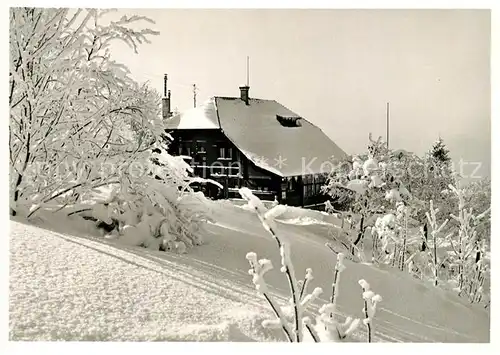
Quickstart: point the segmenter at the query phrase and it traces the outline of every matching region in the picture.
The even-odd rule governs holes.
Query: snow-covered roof
[[[166,121],[166,129],[220,129],[235,145],[243,154],[257,166],[280,176],[293,176],[315,174],[329,171],[331,167],[331,158],[340,159],[345,157],[346,153],[329,138],[322,130],[276,101],[250,98],[248,106],[240,98],[222,97],[215,96],[202,105],[175,116]],[[300,126],[294,127],[285,127],[278,118],[299,119]]]
[[[166,129],[219,129],[219,125],[216,110],[214,97],[196,108],[192,108],[174,116],[172,118],[165,120]]]

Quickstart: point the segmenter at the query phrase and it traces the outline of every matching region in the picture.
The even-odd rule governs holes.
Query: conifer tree
[[[449,155],[449,151],[446,146],[443,139],[440,136],[437,141],[434,143],[429,152],[429,156],[434,162],[438,163],[443,166],[449,166],[451,162],[451,159]]]

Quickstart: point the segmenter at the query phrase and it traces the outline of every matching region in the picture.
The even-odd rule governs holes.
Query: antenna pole
[[[196,84],[193,84],[193,102],[195,109],[196,107],[196,101],[197,91]]]
[[[167,97],[167,74],[164,74],[164,97]]]
[[[387,149],[389,149],[389,123],[390,115],[390,104],[391,103],[387,102],[386,115],[386,135]]]
[[[249,84],[249,56],[247,56],[247,78],[246,85],[248,88]]]

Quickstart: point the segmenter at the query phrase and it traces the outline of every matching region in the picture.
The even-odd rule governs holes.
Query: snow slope
[[[250,287],[241,287],[230,282],[209,277],[212,272],[198,268],[199,262],[187,267],[177,260],[178,255],[135,248],[129,249],[86,238],[64,235],[11,221],[10,294],[9,300],[10,318],[10,339],[15,340],[165,340],[248,341],[253,339],[239,331],[245,328],[251,336],[252,330],[268,312],[255,296]],[[264,334],[253,334],[254,340],[273,340],[272,336]]]
[[[338,300],[339,308],[344,314],[361,317],[362,301],[358,280],[363,279],[369,282],[374,292],[381,294],[384,300],[379,306],[375,320],[376,333],[386,341],[437,342],[489,342],[490,312],[478,305],[471,305],[465,300],[451,293],[415,279],[407,274],[390,268],[384,269],[364,264],[359,264],[346,261],[347,268],[342,274],[340,294]],[[255,251],[259,256],[271,259],[274,265],[279,265],[280,257],[274,241],[263,229],[255,215],[242,209],[233,209],[225,205],[214,217],[218,222],[211,231],[214,235],[206,237],[209,248],[194,250],[192,257],[207,260],[217,260],[217,264],[227,269],[246,269],[244,257],[246,251]],[[324,235],[326,231],[324,224],[319,223],[315,226],[300,226],[278,223],[278,233],[285,233],[292,242],[291,252],[296,272],[304,272],[307,267],[312,267],[314,274],[312,287],[321,286],[326,292],[330,287],[336,258],[334,254],[326,248]],[[286,277],[277,271],[266,274],[266,279],[285,293],[287,289]],[[214,259],[217,254],[233,255],[229,257]],[[321,298],[326,302],[330,294],[324,294]],[[224,229],[232,231],[227,234]]]
[[[268,236],[252,213],[231,205],[214,202],[216,224],[209,225],[205,244],[181,255],[118,245],[116,241],[62,234],[11,221],[10,246],[10,339],[15,340],[133,340],[272,341],[283,339],[279,331],[264,330],[260,322],[271,314],[268,306],[256,293],[252,285],[245,254],[253,250],[260,257],[270,258],[274,265],[279,265],[279,256],[273,240]],[[346,262],[347,268],[342,275],[339,302],[341,313],[361,317],[362,300],[358,280],[364,277],[384,299],[375,319],[376,341],[402,342],[489,342],[489,313],[480,307],[473,307],[455,296],[414,280],[394,270],[379,270],[371,266]],[[335,256],[323,246],[325,241],[314,229],[288,224],[279,224],[279,232],[287,233],[292,241],[292,256],[298,272],[302,273],[306,267],[312,267],[315,275],[313,286],[321,286],[327,292],[330,287]],[[276,269],[265,275],[277,294],[286,295],[287,287],[285,277]],[[326,292],[321,302],[330,297]]]

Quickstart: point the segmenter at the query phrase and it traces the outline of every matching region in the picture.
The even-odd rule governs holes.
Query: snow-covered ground
[[[10,247],[10,339],[15,340],[157,340],[266,341],[284,340],[279,331],[262,329],[261,322],[272,314],[266,302],[256,294],[248,271],[247,252],[253,251],[279,265],[279,254],[274,241],[264,230],[257,217],[252,212],[226,202],[213,202],[215,223],[207,225],[206,243],[182,255],[124,246],[112,240],[58,233],[11,220]],[[339,310],[342,314],[360,317],[363,304],[358,280],[364,278],[383,299],[374,321],[376,341],[395,342],[489,342],[489,311],[477,305],[472,306],[451,293],[421,282],[400,271],[347,262],[340,283]],[[330,289],[336,259],[334,254],[325,247],[324,222],[312,223],[314,216],[308,215],[291,217],[278,224],[278,232],[287,234],[291,241],[293,260],[300,275],[310,266],[314,272],[313,287],[320,286],[326,291]],[[276,269],[265,275],[274,292],[283,302],[288,291],[285,277]],[[364,341],[364,335],[361,328],[352,341]],[[329,296],[326,292],[312,310],[325,302]],[[295,223],[300,220],[311,223]]]

